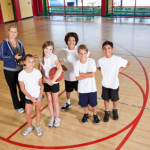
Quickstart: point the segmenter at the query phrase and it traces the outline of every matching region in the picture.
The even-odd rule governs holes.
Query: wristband
[[[44,97],[38,97],[42,100],[43,100]]]

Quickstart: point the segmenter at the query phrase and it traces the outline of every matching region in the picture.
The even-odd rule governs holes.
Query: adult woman
[[[23,68],[23,61],[22,61],[24,56],[25,56],[24,48],[21,41],[16,39],[18,34],[17,27],[13,26],[10,26],[9,30],[8,28],[8,32],[9,36],[8,39],[3,40],[3,41],[0,46],[0,59],[4,62],[3,64],[3,68],[6,81],[9,87],[13,103],[14,107],[19,113],[23,113],[24,112],[25,102],[25,97],[23,93],[21,92],[18,81],[18,74]],[[17,95],[17,85],[19,89],[20,101]]]

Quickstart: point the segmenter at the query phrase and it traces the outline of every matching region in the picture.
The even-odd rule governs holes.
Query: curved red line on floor
[[[25,144],[9,140],[2,137],[0,137],[0,139],[1,139],[9,143],[14,144],[20,146],[31,148],[46,149],[62,149],[73,148],[85,146],[101,142],[111,138],[121,133],[126,130],[130,127],[136,123],[139,117],[140,113],[139,113],[137,117],[128,125],[122,129],[115,133],[103,138],[93,141],[85,143],[78,144],[74,145],[62,146],[40,146]],[[133,81],[140,89],[143,95],[143,99],[145,94],[142,88],[135,80],[128,76],[124,74],[122,75],[124,75]]]

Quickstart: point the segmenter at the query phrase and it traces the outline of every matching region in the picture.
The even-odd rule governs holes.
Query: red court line
[[[74,145],[60,146],[41,146],[33,145],[25,144],[9,140],[10,139],[6,139],[0,136],[0,139],[9,143],[20,146],[30,148],[45,149],[61,149],[74,148],[86,146],[93,144],[95,144],[109,139],[114,137],[127,130],[127,129],[135,124],[138,118],[140,113],[139,113],[135,119],[129,124],[125,127],[119,131],[103,138],[93,141],[85,143],[78,144]],[[135,80],[128,76],[124,74],[125,76],[129,77],[132,81],[136,83],[140,89],[143,95],[144,93],[144,90],[142,88]],[[144,99],[144,94],[143,96]]]
[[[21,126],[14,132],[9,136],[6,138],[8,140],[12,137],[19,131],[28,123],[26,122]],[[41,113],[48,105],[48,104],[44,106],[40,111]],[[61,96],[65,91],[65,90],[61,92],[58,96]],[[33,119],[36,117],[36,113],[32,118]]]
[[[136,83],[139,87],[143,95],[143,106],[141,107],[145,108],[147,103],[149,92],[149,81],[148,76],[146,70],[140,60],[131,52],[127,49],[119,45],[121,47],[127,51],[129,53],[138,61],[142,68],[145,76],[146,84],[146,92],[144,92],[141,86],[137,83]],[[116,149],[116,150],[120,150],[131,135],[135,129],[139,122],[141,118],[144,111],[144,109],[141,109],[141,110],[138,116],[137,117],[137,118],[135,123],[125,137],[122,141],[118,146]],[[122,73],[122,74],[126,76],[132,80],[130,77]]]

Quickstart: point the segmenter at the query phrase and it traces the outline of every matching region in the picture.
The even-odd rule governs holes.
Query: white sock
[[[70,99],[67,99],[67,103],[70,104]]]

